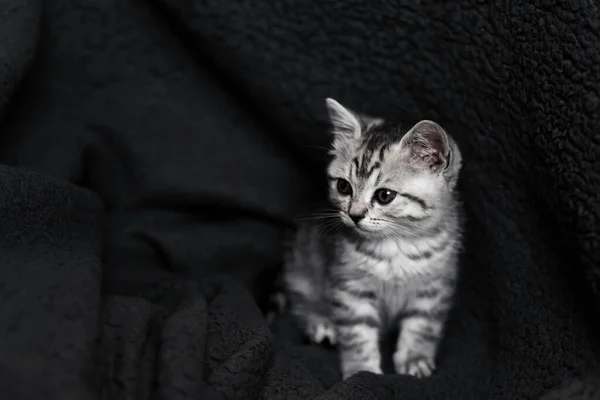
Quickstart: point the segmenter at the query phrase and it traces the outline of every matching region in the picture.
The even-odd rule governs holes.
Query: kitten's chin
[[[348,221],[347,222],[345,218],[342,218],[343,224],[345,229],[347,233],[357,237],[364,238],[369,237],[373,235],[373,232],[372,232],[365,228],[360,226],[358,226],[352,222]]]
[[[353,225],[352,227],[351,227],[355,234],[362,238],[371,239],[376,239],[384,237],[384,235],[380,229],[375,229],[362,226]]]

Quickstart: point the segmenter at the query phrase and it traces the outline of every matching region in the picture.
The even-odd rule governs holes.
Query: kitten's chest
[[[441,254],[432,254],[427,248],[420,244],[418,245],[392,241],[391,240],[374,243],[364,243],[356,247],[353,258],[356,258],[356,263],[363,266],[374,278],[381,281],[385,284],[395,286],[408,284],[423,272],[432,270],[441,261],[439,255]]]
[[[370,248],[359,248],[358,252],[362,258],[360,262],[369,272],[372,278],[371,284],[377,295],[377,301],[380,312],[385,319],[394,319],[400,314],[409,309],[416,292],[422,284],[422,271],[431,270],[430,260],[420,259],[416,260],[394,242],[390,243],[380,243]]]
[[[396,280],[378,280],[378,293],[379,295],[377,300],[379,312],[383,319],[389,323],[397,319],[397,317],[405,312],[409,309],[414,293],[413,287],[409,283]]]

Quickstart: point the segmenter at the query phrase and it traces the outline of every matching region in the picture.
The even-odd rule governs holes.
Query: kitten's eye
[[[375,193],[374,195],[374,199],[378,202],[383,205],[389,204],[396,197],[397,193],[397,192],[387,189],[378,189]]]
[[[337,190],[343,195],[348,195],[352,194],[352,188],[349,182],[343,179],[338,179],[337,182]]]

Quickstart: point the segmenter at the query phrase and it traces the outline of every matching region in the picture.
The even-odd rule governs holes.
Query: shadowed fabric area
[[[0,0],[0,219],[0,399],[378,399],[599,399],[600,281],[600,6],[593,0],[554,1],[398,0],[269,1],[251,0],[103,0]],[[281,237],[296,216],[324,197],[328,140],[324,97],[333,97],[354,110],[410,123],[431,118],[444,126],[460,145],[465,162],[459,185],[467,219],[459,294],[433,376],[422,380],[406,376],[359,374],[342,383],[335,350],[306,344],[288,316],[279,316],[270,327],[264,316],[282,254]]]

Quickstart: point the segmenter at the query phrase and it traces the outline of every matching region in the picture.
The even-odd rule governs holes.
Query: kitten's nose
[[[354,223],[357,224],[365,217],[365,213],[360,213],[362,214],[349,214],[349,216]]]

